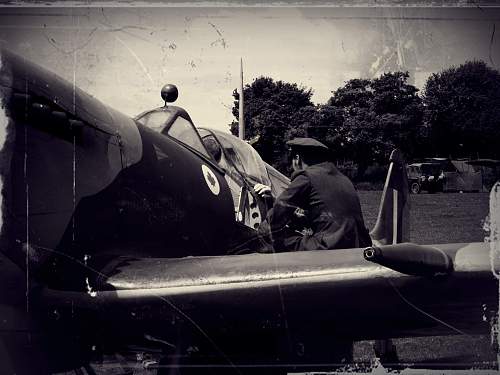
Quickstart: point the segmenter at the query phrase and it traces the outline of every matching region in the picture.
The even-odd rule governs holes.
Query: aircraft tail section
[[[409,215],[409,195],[408,182],[404,160],[399,150],[395,150],[391,153],[389,168],[383,191],[378,215],[376,223],[370,235],[374,244],[384,245],[410,241],[409,232],[410,228]]]

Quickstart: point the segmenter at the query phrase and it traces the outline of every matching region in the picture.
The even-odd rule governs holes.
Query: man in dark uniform
[[[332,249],[366,247],[371,245],[371,240],[364,224],[360,203],[356,190],[350,180],[338,170],[330,160],[328,147],[313,138],[296,138],[286,143],[290,146],[293,172],[290,185],[277,198],[267,216],[275,251],[290,251]],[[313,232],[305,234],[289,229],[298,216],[302,216],[306,224]],[[257,184],[254,189],[260,195],[268,194],[270,190],[268,186]]]

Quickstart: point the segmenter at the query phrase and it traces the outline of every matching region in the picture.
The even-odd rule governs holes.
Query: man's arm
[[[295,211],[299,208],[307,208],[310,191],[310,180],[304,173],[300,173],[294,177],[290,184],[275,201],[273,208],[269,213],[267,219],[269,223],[273,240],[279,239],[281,233],[292,219]]]

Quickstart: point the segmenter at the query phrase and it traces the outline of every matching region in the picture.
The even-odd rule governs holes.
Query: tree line
[[[362,176],[367,167],[375,163],[386,164],[391,151],[398,147],[408,160],[429,157],[478,158],[500,158],[500,73],[482,61],[469,61],[457,67],[452,67],[431,75],[427,80],[422,92],[408,82],[409,72],[391,72],[372,79],[352,79],[336,90],[325,104],[314,105],[311,100],[313,89],[261,76],[244,87],[246,139],[257,139],[254,146],[265,161],[283,172],[287,172],[286,141],[297,136],[313,137],[327,144],[336,160],[350,160],[358,166],[358,176]],[[238,134],[239,99],[236,94],[232,111],[236,120],[230,124],[232,134]]]

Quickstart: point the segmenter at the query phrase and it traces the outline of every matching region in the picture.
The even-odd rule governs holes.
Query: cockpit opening
[[[235,212],[235,220],[253,229],[257,229],[266,214],[267,208],[258,203],[259,199],[253,191],[253,186],[258,183],[273,187],[273,193],[279,193],[283,186],[288,184],[289,180],[264,162],[252,146],[232,135],[218,130],[202,128],[195,128],[187,112],[182,108],[166,104],[177,99],[178,92],[176,87],[172,85],[165,85],[162,90],[162,98],[165,102],[165,106],[144,112],[135,118],[138,123],[149,128],[174,139],[210,160],[224,171],[226,181],[230,189],[233,200]],[[275,175],[279,175],[277,180]]]

